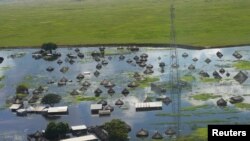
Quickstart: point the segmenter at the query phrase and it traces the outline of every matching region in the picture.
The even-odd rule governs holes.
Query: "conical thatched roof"
[[[136,54],[136,57],[135,55],[133,59],[135,60],[139,60],[140,59]]]
[[[114,94],[115,92],[115,91],[112,87],[108,89],[107,93],[110,94]]]
[[[246,74],[241,71],[235,76],[234,75],[234,80],[235,80],[241,84],[245,82],[248,78],[248,76]]]
[[[233,96],[235,97],[231,97],[229,102],[232,104],[239,103],[243,101],[245,99],[241,96]]]
[[[107,81],[109,82],[104,85],[106,88],[114,87],[116,85],[110,81]]]
[[[58,65],[59,63],[59,65],[63,63],[63,61],[59,59],[57,62]]]
[[[208,65],[211,61],[211,59],[207,58],[206,60],[205,58],[205,61]]]
[[[60,79],[60,82],[68,82],[68,79],[64,77]]]
[[[135,72],[133,76],[135,78],[139,78],[141,75],[137,72]]]
[[[86,81],[85,80],[82,84],[82,86],[89,87],[91,85],[90,82]]]
[[[77,55],[78,57],[82,59],[83,57],[84,59],[84,54],[79,52]]]
[[[94,60],[97,62],[101,61],[101,59],[97,56],[93,58],[95,59]]]
[[[137,137],[148,137],[149,135],[148,131],[142,128],[142,129],[139,130],[136,134]]]
[[[80,52],[80,50],[81,49],[77,48],[76,47],[75,52]]]
[[[79,95],[80,93],[75,89],[69,94],[72,95]]]
[[[217,103],[218,106],[227,106],[227,102],[222,98],[218,100]]]
[[[100,75],[100,73],[97,69],[94,73],[94,77],[95,75],[96,77]]]
[[[100,70],[102,68],[102,64],[98,63],[96,66],[96,69]]]
[[[175,130],[171,128],[168,128],[165,132],[165,134],[171,136],[176,134]]]
[[[101,81],[100,84],[101,85],[106,85],[109,81],[105,79]]]
[[[203,77],[210,77],[208,73],[202,70],[202,71],[199,72],[199,74]]]
[[[148,54],[144,53],[139,56],[142,58],[147,58],[148,56]]]
[[[222,68],[218,71],[222,74],[226,73],[225,72],[225,69],[223,68]]]
[[[217,71],[214,71],[213,74],[214,78],[217,79],[222,79],[222,77],[220,75]]]
[[[115,103],[115,105],[123,105],[124,103],[122,100],[118,99]]]
[[[125,96],[127,96],[129,94],[129,90],[125,88],[124,88],[121,93]]]
[[[187,56],[188,58],[188,55],[185,51],[182,55],[182,57],[186,58]]]
[[[146,63],[144,62],[142,62],[138,65],[141,67],[145,67],[146,65]]]
[[[138,86],[138,85],[134,80],[132,83],[131,81],[128,85],[128,87],[129,87],[133,88]]]
[[[153,68],[153,65],[149,64],[145,67],[151,69]]]
[[[160,62],[159,65],[161,67],[165,67],[165,63],[164,62]]]
[[[80,80],[84,79],[85,76],[81,73],[79,74],[78,74],[76,78],[79,80]]]
[[[101,94],[102,92],[103,91],[99,88],[98,88],[93,92],[96,94]]]
[[[69,70],[69,67],[62,67],[60,70],[60,72],[65,73]]]
[[[197,62],[199,60],[196,58],[191,59],[195,62]]]
[[[154,73],[154,71],[150,69],[147,68],[144,72],[144,74],[150,74]]]
[[[46,70],[50,72],[54,70],[54,68],[53,67],[49,66]]]
[[[124,55],[120,55],[119,58],[120,60],[124,60],[125,58],[125,56]]]
[[[152,139],[163,139],[163,138],[162,134],[157,131],[153,134]]]
[[[110,110],[112,113],[114,111],[114,107],[113,107],[110,105],[106,105],[104,108],[104,110]]]
[[[238,59],[241,59],[243,56],[237,51],[236,50],[233,54],[234,57]]]
[[[223,54],[222,53],[218,51],[216,54],[218,58],[222,58],[223,56]]]
[[[107,60],[103,60],[102,63],[102,65],[107,65],[108,63],[108,61]]]
[[[131,63],[134,61],[130,59],[126,59],[128,60],[126,62],[130,64]]]
[[[195,68],[196,67],[192,64],[188,66],[189,71],[190,70],[194,70]]]
[[[108,104],[107,101],[102,99],[103,100],[98,101],[97,104],[102,104],[102,106],[106,106]]]

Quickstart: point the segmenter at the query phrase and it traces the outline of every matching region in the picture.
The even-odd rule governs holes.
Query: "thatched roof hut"
[[[124,88],[121,93],[125,96],[127,96],[129,94],[129,90],[125,88]]]
[[[206,60],[205,58],[205,61],[208,65],[211,61],[211,59],[207,58]]]
[[[84,54],[80,52],[76,55],[81,59],[83,59],[84,58]]]
[[[235,97],[231,97],[229,101],[231,104],[240,103],[244,101],[244,98],[241,96],[233,96]]]
[[[151,74],[155,72],[151,69],[149,69],[147,68],[144,72],[144,74]]]
[[[115,105],[119,105],[119,106],[124,104],[124,102],[122,100],[118,99],[115,103]]]
[[[140,59],[136,54],[133,59],[135,60],[135,61]]]
[[[218,71],[222,74],[226,73],[225,72],[225,69],[223,68],[222,68]]]
[[[248,78],[248,76],[244,73],[241,71],[236,75],[234,76],[234,80],[235,80],[241,84],[245,82]]]
[[[113,95],[115,92],[115,90],[111,87],[110,87],[107,92],[108,94]]]
[[[160,62],[159,65],[159,67],[165,67],[165,63],[164,62]]]
[[[153,68],[153,65],[152,64],[148,64],[146,67],[146,68],[151,69]]]
[[[127,61],[126,62],[130,64],[131,63],[134,61],[131,59],[127,59]]]
[[[147,58],[148,56],[148,54],[144,53],[139,56],[142,58]]]
[[[103,100],[98,101],[97,104],[102,104],[102,106],[105,106],[109,103],[107,101],[102,99]]]
[[[102,65],[104,65],[104,66],[108,64],[108,61],[106,60],[102,60]]]
[[[80,52],[80,50],[81,49],[77,48],[76,47],[75,52]]]
[[[60,72],[65,73],[69,70],[69,67],[62,67],[60,70]]]
[[[228,77],[231,75],[228,71],[226,74],[227,78]]]
[[[105,79],[101,81],[100,84],[101,85],[106,85],[109,81]]]
[[[112,113],[114,111],[114,107],[110,105],[106,105],[104,108],[104,110],[110,110]]]
[[[94,76],[98,77],[100,74],[100,73],[97,69],[94,73]]]
[[[79,95],[80,93],[75,89],[69,94],[74,96],[75,95]]]
[[[57,62],[58,65],[59,63],[59,65],[63,63],[63,61],[59,59]]]
[[[99,88],[98,88],[93,92],[96,94],[101,94],[103,91]]]
[[[168,128],[165,132],[166,135],[171,136],[175,135],[176,133],[174,129],[172,128]]]
[[[198,60],[196,57],[192,59],[194,62],[197,62]]]
[[[188,57],[188,55],[185,51],[182,55],[183,59],[184,58]]]
[[[163,139],[163,138],[162,134],[157,131],[153,134],[152,139],[157,139],[155,140],[159,139]]]
[[[142,62],[138,65],[141,67],[145,67],[146,65],[146,63],[144,62]]]
[[[81,73],[79,74],[78,74],[76,78],[79,80],[80,80],[84,79],[85,76]]]
[[[52,72],[54,69],[54,68],[50,66],[46,69],[48,72]]]
[[[4,60],[4,58],[2,57],[0,57],[0,65]]]
[[[131,81],[128,85],[128,87],[129,87],[133,88],[138,86],[140,84],[137,84],[134,80],[132,83]]]
[[[124,60],[125,58],[125,56],[124,55],[120,55],[119,58],[120,60]]]
[[[96,69],[100,70],[102,68],[102,64],[98,63],[96,66]]]
[[[210,77],[210,75],[206,72],[202,70],[202,71],[199,72],[199,76],[200,75],[203,77]]]
[[[94,60],[97,62],[101,61],[101,59],[97,56],[98,57],[94,57]]]
[[[109,82],[104,85],[106,88],[114,87],[116,85],[110,81],[107,81]]]
[[[236,50],[233,54],[234,57],[238,59],[241,59],[243,56],[237,51]]]
[[[222,58],[223,56],[223,54],[222,53],[218,51],[216,54],[218,58]]]
[[[136,134],[137,137],[148,137],[149,135],[148,131],[142,128],[142,129],[139,130]]]
[[[85,80],[82,84],[82,86],[87,87],[88,87],[92,84],[90,82],[86,81]]]
[[[195,68],[196,67],[192,64],[188,66],[189,71],[190,70],[194,70]]]
[[[217,79],[222,79],[222,77],[220,75],[217,71],[214,71],[213,74],[214,78]]]
[[[220,106],[227,106],[227,102],[222,98],[221,98],[217,101],[217,105]]]

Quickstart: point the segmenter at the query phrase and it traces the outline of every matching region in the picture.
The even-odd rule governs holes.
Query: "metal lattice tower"
[[[179,75],[179,67],[178,52],[176,43],[176,39],[175,22],[175,13],[174,0],[171,0],[170,9],[170,48],[171,46],[170,55],[170,72],[169,76],[170,75],[171,91],[172,106],[172,110],[173,114],[177,114],[176,118],[174,120],[175,123],[177,123],[175,130],[178,138],[180,130],[180,113],[181,99],[180,101],[181,95],[181,89]]]

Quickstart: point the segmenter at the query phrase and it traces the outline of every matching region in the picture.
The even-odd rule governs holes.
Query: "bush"
[[[61,99],[61,96],[60,96],[56,94],[48,94],[46,95],[42,98],[41,103],[51,105],[49,106],[54,106],[54,104],[59,103]]]
[[[68,124],[63,122],[56,123],[54,122],[50,122],[47,126],[45,132],[45,137],[50,140],[54,140],[59,138],[59,139],[65,136],[66,134],[67,133],[68,133],[70,129]]]
[[[104,125],[104,129],[108,132],[109,136],[109,140],[114,141],[127,141],[128,139],[128,132],[129,132],[127,128],[127,126],[125,122],[118,119],[114,119],[109,122],[106,122]]]

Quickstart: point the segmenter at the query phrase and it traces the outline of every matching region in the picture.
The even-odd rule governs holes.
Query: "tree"
[[[54,140],[59,139],[62,137],[66,135],[66,133],[68,133],[70,129],[68,124],[63,122],[56,123],[54,122],[50,122],[47,126],[45,132],[45,137],[50,140]]]
[[[109,136],[109,140],[114,141],[127,141],[128,139],[128,132],[129,132],[127,128],[127,126],[125,122],[118,119],[114,119],[109,122],[106,122],[104,125],[104,129],[108,132]]]
[[[16,89],[16,94],[29,94],[28,87],[26,85],[22,84],[21,84],[17,86]]]
[[[54,106],[54,104],[59,103],[61,99],[61,96],[60,96],[56,94],[48,94],[46,95],[42,98],[41,103],[51,105],[49,106]]]
[[[57,45],[54,43],[48,42],[50,43],[46,43],[42,44],[41,48],[46,51],[50,51],[48,52],[52,53],[52,50],[56,50],[57,49]]]

